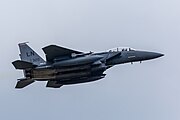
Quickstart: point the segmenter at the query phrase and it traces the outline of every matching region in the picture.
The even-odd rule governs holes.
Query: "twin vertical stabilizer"
[[[16,85],[16,88],[23,88],[33,83],[35,81],[29,77],[27,77],[27,75],[26,71],[34,68],[42,64],[43,63],[45,63],[45,61],[33,50],[26,44],[28,43],[22,43],[18,44],[19,46],[20,52],[20,56],[21,60],[17,60],[13,62],[12,63],[16,69],[20,69],[24,70],[24,74],[25,78],[21,79],[20,78]]]
[[[35,65],[40,65],[41,63],[45,63],[45,61],[33,50],[25,43],[19,43],[21,44],[17,44],[19,45],[20,53],[20,57],[22,61],[24,61],[32,63]]]

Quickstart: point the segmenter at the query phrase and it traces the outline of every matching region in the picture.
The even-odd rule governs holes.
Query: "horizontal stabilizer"
[[[48,81],[46,87],[55,88],[59,88],[64,85],[57,83],[57,81]]]
[[[16,69],[24,69],[33,68],[37,66],[38,65],[35,65],[32,63],[24,61],[19,60],[12,62],[12,63]]]
[[[60,57],[63,56],[61,57],[66,56],[71,56],[72,53],[78,54],[82,54],[82,52],[77,51],[65,48],[54,45],[49,45],[51,46],[44,47],[43,50],[46,55],[46,56],[47,61],[54,61],[52,60],[58,57]]]
[[[34,82],[36,82],[34,80],[30,79],[24,79],[19,81],[18,81],[15,88],[18,89],[20,89],[25,87],[33,83]]]

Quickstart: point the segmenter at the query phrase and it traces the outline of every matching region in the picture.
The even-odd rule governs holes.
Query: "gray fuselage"
[[[122,51],[113,51],[97,53],[83,54],[78,55],[65,57],[64,59],[60,59],[56,58],[53,62],[44,64],[37,67],[33,69],[30,69],[25,71],[26,75],[25,77],[39,81],[49,81],[49,80],[58,82],[60,84],[64,85],[81,83],[94,81],[97,80],[104,78],[105,76],[104,72],[109,68],[114,66],[114,65],[132,62],[135,62],[148,60],[156,58],[163,56],[163,54],[158,53],[141,51],[129,50],[124,50]]]

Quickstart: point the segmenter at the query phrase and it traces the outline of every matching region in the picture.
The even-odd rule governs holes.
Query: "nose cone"
[[[145,56],[150,59],[153,59],[158,58],[164,56],[164,54],[152,52],[147,52]]]
[[[154,53],[153,57],[154,55],[154,58],[158,58],[164,56],[164,54],[158,53]]]
[[[164,56],[164,54],[153,52],[140,52],[140,55],[143,60],[148,60],[158,58]]]

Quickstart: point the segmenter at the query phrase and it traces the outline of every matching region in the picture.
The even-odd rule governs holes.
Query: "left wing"
[[[61,47],[54,45],[49,45],[51,46],[44,47],[43,50],[46,55],[46,57],[47,61],[51,61],[49,62],[54,61],[52,60],[58,57],[71,56],[72,53],[78,54],[82,54],[84,52],[81,52],[69,49],[62,47]]]

